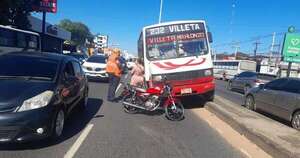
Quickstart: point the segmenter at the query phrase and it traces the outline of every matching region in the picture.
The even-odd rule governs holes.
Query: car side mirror
[[[212,33],[210,32],[208,32],[208,39],[209,43],[213,43]]]

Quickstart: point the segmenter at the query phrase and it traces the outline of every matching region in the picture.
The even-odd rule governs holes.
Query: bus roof
[[[11,30],[25,33],[33,34],[39,36],[39,34],[35,32],[23,30],[14,28],[10,26],[8,26],[0,25],[0,28],[8,29]]]
[[[168,25],[183,23],[204,23],[205,25],[205,21],[203,20],[183,20],[179,21],[175,21],[165,22],[157,24],[146,26],[143,28],[146,29],[156,27]]]

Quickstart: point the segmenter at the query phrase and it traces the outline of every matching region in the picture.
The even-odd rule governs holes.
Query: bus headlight
[[[206,76],[211,76],[212,74],[212,70],[210,69],[206,70],[204,72],[205,77]]]

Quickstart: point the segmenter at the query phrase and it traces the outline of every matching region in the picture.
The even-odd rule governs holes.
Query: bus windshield
[[[208,51],[206,41],[205,39],[193,39],[195,40],[183,41],[176,41],[172,42],[155,44],[149,45],[147,47],[147,54],[149,59],[151,60],[164,59],[168,59],[182,57],[194,56],[203,55],[207,54]]]
[[[208,47],[206,31],[203,23],[177,23],[168,25],[164,25],[147,28],[145,31],[146,55],[149,60],[155,60],[168,59],[185,57],[194,56],[204,55],[208,53]]]

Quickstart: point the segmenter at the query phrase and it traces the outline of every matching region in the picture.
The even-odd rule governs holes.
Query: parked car
[[[82,54],[74,52],[65,54],[65,55],[71,56],[77,59],[78,61],[79,59],[80,64],[82,64],[87,60],[88,56],[86,54]]]
[[[88,97],[88,83],[86,78],[78,61],[73,58],[63,55],[51,53],[21,52],[14,52],[6,54],[0,56],[0,134],[0,142],[22,142],[51,137],[56,138],[61,136],[63,132],[66,119],[74,108],[77,107],[86,108]]]
[[[279,78],[281,79],[274,80],[266,84],[262,84],[258,87],[251,89],[245,96],[245,106],[249,109],[254,110],[259,109],[263,111],[274,115],[291,122],[292,127],[296,129],[300,130],[300,78]]]
[[[260,84],[264,84],[275,79],[276,79],[277,76],[275,75],[265,74],[248,71],[244,72],[243,72],[237,75],[233,78],[228,81],[228,86],[226,87],[230,90],[235,90],[240,91],[245,93],[250,89],[254,87],[258,87]]]
[[[94,55],[90,57],[89,57],[85,63],[84,61],[83,68],[83,69],[85,73],[89,78],[104,79],[108,79],[108,75],[105,68],[106,68],[107,58],[106,56],[100,55]]]

